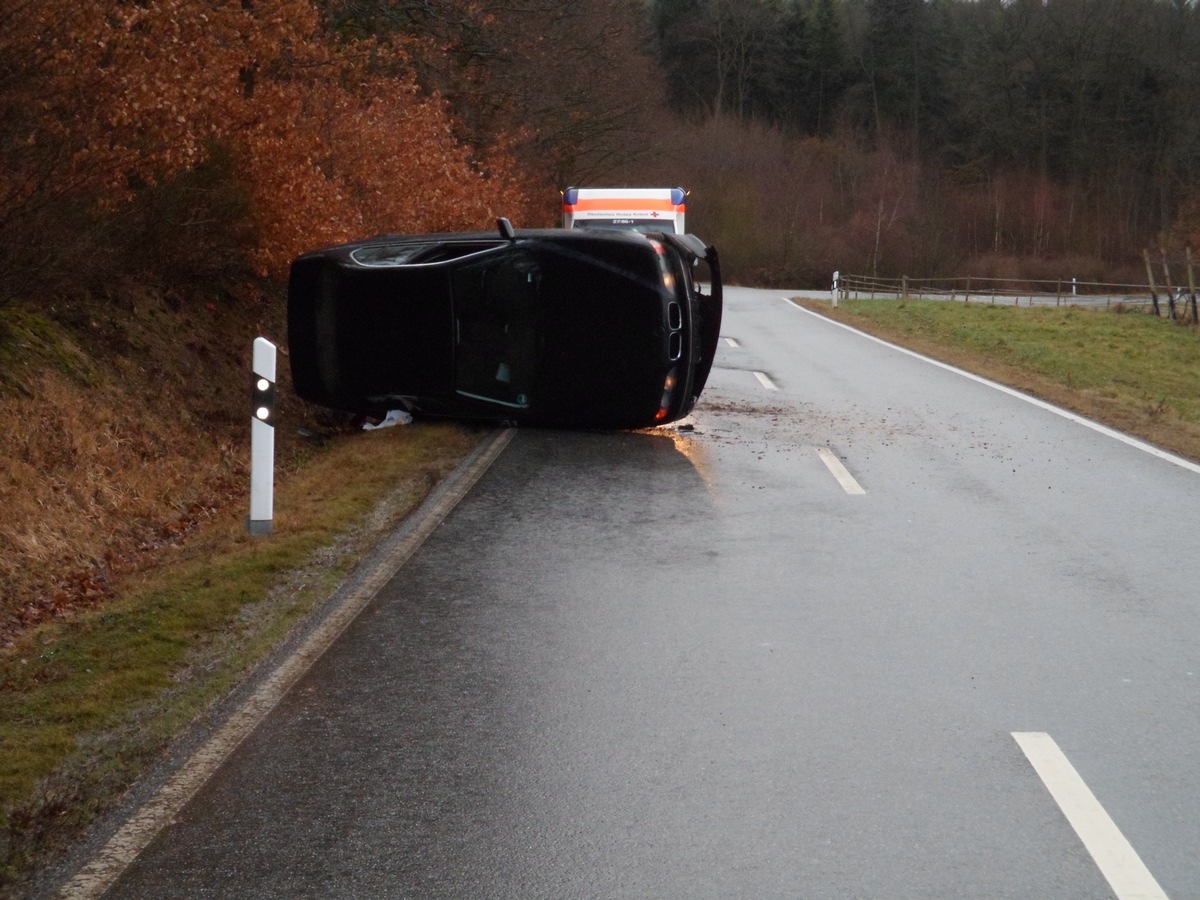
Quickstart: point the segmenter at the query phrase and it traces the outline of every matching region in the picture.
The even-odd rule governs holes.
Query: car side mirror
[[[511,242],[515,242],[516,237],[514,228],[510,221],[505,217],[501,217],[497,219],[498,229],[501,237]]]

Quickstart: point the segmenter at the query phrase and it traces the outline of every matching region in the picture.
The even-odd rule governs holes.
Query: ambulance
[[[579,188],[572,187],[562,192],[563,227],[567,229],[607,229],[684,234],[687,192],[680,188]]]

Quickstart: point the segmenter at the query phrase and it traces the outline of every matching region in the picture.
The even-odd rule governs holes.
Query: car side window
[[[455,360],[456,390],[461,395],[521,408],[528,407],[535,373],[538,343],[541,277],[539,266],[531,254],[524,250],[513,249],[458,269],[453,273],[452,284],[455,319]]]

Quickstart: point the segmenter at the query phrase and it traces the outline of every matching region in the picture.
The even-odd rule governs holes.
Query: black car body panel
[[[353,412],[374,413],[400,408],[423,414],[540,425],[637,428],[678,420],[690,411],[705,384],[716,351],[721,317],[721,283],[717,252],[691,235],[576,232],[554,229],[403,236],[387,235],[307,253],[293,262],[288,293],[289,350],[295,390],[309,402]],[[703,294],[694,276],[699,263],[706,267],[710,290]]]

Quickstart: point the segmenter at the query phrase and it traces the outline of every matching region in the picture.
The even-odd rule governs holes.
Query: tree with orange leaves
[[[453,122],[441,98],[418,91],[403,46],[371,40],[341,41],[325,32],[312,0],[173,0],[115,4],[98,0],[17,0],[0,19],[0,155],[0,241],[10,248],[0,269],[21,270],[77,226],[82,209],[94,220],[135,203],[146,189],[175,180],[209,161],[218,151],[230,160],[247,193],[255,239],[246,256],[262,274],[281,275],[291,257],[312,246],[359,235],[364,231],[482,227],[499,211],[520,219],[530,203],[512,161],[500,149],[482,164],[456,140]]]

